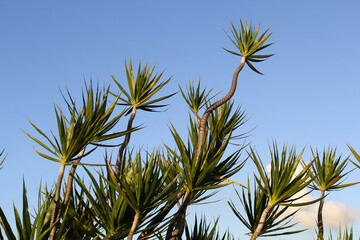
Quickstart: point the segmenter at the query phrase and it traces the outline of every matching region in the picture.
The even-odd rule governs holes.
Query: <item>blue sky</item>
[[[222,47],[233,48],[224,31],[230,31],[230,20],[237,24],[240,18],[256,24],[260,22],[263,30],[270,26],[274,32],[270,40],[276,43],[268,51],[277,55],[256,66],[265,76],[258,75],[246,68],[240,74],[238,88],[234,97],[236,104],[243,106],[250,118],[243,131],[255,128],[248,140],[257,149],[265,164],[269,162],[268,143],[275,139],[280,144],[294,145],[299,151],[306,146],[304,160],[310,160],[310,147],[322,149],[330,145],[338,148],[338,152],[345,156],[350,154],[347,143],[360,151],[360,138],[359,79],[358,74],[360,50],[357,44],[360,40],[358,11],[359,3],[355,1],[230,1],[213,1],[0,1],[0,76],[1,80],[0,99],[1,118],[0,131],[0,149],[5,148],[9,155],[0,174],[0,206],[12,216],[12,202],[20,206],[22,178],[26,180],[30,197],[35,206],[38,187],[41,181],[50,185],[56,181],[59,165],[40,158],[33,150],[35,144],[22,131],[34,132],[27,119],[32,121],[47,133],[56,129],[53,102],[63,104],[59,90],[67,87],[72,94],[80,98],[84,80],[94,79],[104,86],[111,82],[110,73],[120,81],[125,81],[124,60],[131,60],[135,66],[140,62],[155,65],[158,72],[164,71],[164,77],[172,77],[172,81],[162,94],[178,91],[178,84],[184,87],[189,80],[201,78],[202,85],[224,93],[229,89],[233,72],[239,63],[240,59],[225,52]],[[148,127],[135,134],[131,140],[132,146],[151,149],[171,140],[170,133],[167,127],[170,122],[186,135],[187,110],[180,94],[169,100],[168,111],[159,113],[139,113],[135,121],[138,125],[144,123]],[[233,188],[229,187],[213,197],[221,202],[190,208],[191,212],[206,213],[209,220],[221,214],[221,227],[244,239],[245,230],[227,208],[226,200],[236,200]],[[338,192],[331,193],[327,199],[337,206],[344,204],[342,211],[358,214],[360,208],[358,201],[360,185]],[[255,169],[249,161],[246,166],[233,180],[245,182]],[[355,169],[346,181],[360,181],[360,171]],[[313,229],[292,239],[312,239]],[[88,158],[86,162],[101,162],[101,152]],[[123,129],[127,124],[125,118],[118,128]],[[355,220],[353,228],[359,228],[360,220]],[[280,237],[275,239],[291,239],[290,237]],[[356,235],[360,236],[360,230],[355,230]]]

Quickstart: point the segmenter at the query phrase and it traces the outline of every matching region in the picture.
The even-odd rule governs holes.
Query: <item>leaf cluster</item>
[[[159,108],[167,106],[166,104],[157,104],[160,102],[173,96],[175,93],[151,100],[151,98],[165,86],[172,78],[169,78],[163,82],[159,82],[163,74],[164,73],[157,74],[153,74],[155,67],[150,67],[146,64],[144,68],[141,67],[141,63],[139,64],[136,76],[135,76],[131,61],[130,62],[129,67],[125,61],[125,63],[128,91],[126,89],[120,82],[116,80],[112,74],[112,78],[118,87],[121,91],[127,98],[119,97],[120,103],[116,103],[122,106],[126,106],[127,111],[126,115],[130,113],[133,107],[146,111],[153,112]],[[115,94],[112,95],[116,96]]]
[[[240,201],[242,206],[245,211],[245,215],[238,211],[235,205],[232,201],[228,202],[229,205],[236,217],[242,222],[245,227],[249,229],[251,235],[254,233],[259,224],[260,218],[265,209],[269,204],[269,199],[266,193],[262,191],[260,187],[254,181],[254,186],[253,191],[250,185],[249,179],[248,182],[247,189],[242,189],[242,193],[241,196],[237,190],[236,192],[237,196]],[[260,232],[259,236],[264,237],[295,234],[300,232],[305,231],[305,229],[301,230],[289,231],[288,230],[297,224],[295,223],[290,223],[297,211],[295,211],[288,213],[288,206],[281,207],[279,206],[274,206],[271,210],[266,217],[264,224]]]
[[[312,151],[315,160],[311,168],[313,174],[314,180],[309,187],[314,190],[328,191],[337,190],[358,184],[359,183],[353,183],[343,184],[344,178],[352,171],[344,172],[346,167],[348,163],[348,158],[341,160],[341,156],[336,157],[336,150],[329,147],[327,151],[323,150],[322,158],[317,150],[316,152]]]
[[[250,147],[249,155],[255,164],[258,170],[259,176],[255,176],[256,181],[260,189],[267,194],[271,206],[281,205],[286,206],[303,206],[311,204],[319,200],[307,202],[293,203],[309,193],[304,194],[299,197],[295,197],[295,195],[310,184],[313,180],[314,176],[309,171],[309,169],[314,160],[303,168],[298,174],[297,170],[300,165],[302,155],[304,150],[298,155],[295,154],[295,148],[288,149],[286,144],[281,151],[279,151],[276,143],[273,143],[273,149],[269,148],[271,153],[270,174],[267,173],[259,156],[254,149]]]
[[[240,28],[237,30],[233,23],[231,23],[232,27],[231,34],[232,36],[228,35],[229,38],[236,47],[239,52],[229,50],[224,48],[227,52],[242,57],[246,59],[245,61],[248,66],[256,73],[261,74],[252,64],[252,62],[261,62],[274,55],[275,54],[269,54],[261,55],[257,53],[273,44],[274,43],[265,44],[266,40],[272,35],[272,32],[268,34],[267,33],[270,28],[266,29],[262,34],[259,34],[260,24],[256,28],[246,22],[245,26],[240,19]]]
[[[135,128],[127,131],[122,131],[113,133],[109,133],[113,128],[117,124],[124,112],[112,117],[113,112],[116,105],[117,99],[111,103],[110,107],[107,107],[109,93],[109,89],[105,89],[102,91],[97,90],[94,96],[92,84],[90,84],[82,98],[82,105],[80,109],[77,108],[75,102],[69,94],[70,99],[66,101],[69,111],[70,116],[68,120],[62,109],[57,105],[54,106],[58,128],[58,137],[52,134],[53,140],[52,140],[34,124],[30,120],[30,124],[35,128],[37,132],[45,138],[49,145],[46,144],[26,132],[25,133],[32,139],[51,154],[50,155],[39,152],[35,149],[38,154],[43,157],[50,160],[67,164],[71,163],[77,159],[77,154],[85,148],[88,144],[100,145],[101,142],[119,137],[125,135],[126,133],[139,129]],[[83,157],[91,153],[95,148],[94,148],[83,155]]]

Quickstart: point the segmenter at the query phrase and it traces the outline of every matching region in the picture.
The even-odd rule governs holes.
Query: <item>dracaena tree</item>
[[[175,93],[167,95],[154,99],[154,95],[160,91],[164,86],[168,84],[171,78],[166,79],[165,81],[161,81],[162,73],[158,74],[154,74],[155,67],[150,67],[146,64],[143,68],[140,63],[138,67],[137,73],[135,76],[131,60],[129,66],[125,63],[126,74],[128,90],[113,76],[112,77],[121,92],[126,97],[119,97],[117,104],[126,107],[126,115],[130,114],[128,122],[127,129],[130,130],[136,115],[137,110],[141,110],[151,112],[158,111],[158,109],[167,106],[166,104],[162,104],[161,102],[174,95]],[[124,151],[128,145],[131,137],[131,131],[125,137],[124,141],[119,147],[116,165],[116,172],[118,175],[121,169],[122,161],[124,155]]]
[[[134,215],[131,226],[128,230],[127,239],[130,240],[133,238],[135,232],[139,230],[139,226],[146,222],[154,216],[158,207],[165,202],[173,198],[177,195],[177,191],[174,191],[172,184],[175,183],[175,179],[170,183],[165,182],[170,169],[162,169],[158,163],[161,159],[161,155],[156,151],[146,154],[145,162],[142,158],[140,151],[136,153],[134,160],[132,158],[132,154],[127,155],[126,163],[124,166],[125,169],[118,175],[113,172],[111,167],[109,170],[110,180],[104,177],[103,177],[108,183],[114,189],[124,198],[127,203],[134,211]]]
[[[248,65],[251,69],[257,73],[262,74],[252,64],[252,62],[261,62],[274,55],[272,54],[261,55],[258,53],[273,44],[272,43],[266,44],[265,43],[272,33],[267,34],[269,28],[259,35],[260,23],[256,29],[251,25],[244,24],[240,20],[241,29],[237,29],[232,23],[232,36],[228,35],[228,36],[237,49],[236,51],[225,49],[228,52],[237,56],[241,57],[240,63],[234,73],[230,89],[226,96],[212,104],[211,106],[207,108],[202,117],[200,123],[199,130],[199,134],[197,146],[196,151],[196,157],[198,158],[200,154],[202,145],[205,137],[206,127],[208,118],[211,112],[226,102],[234,95],[237,85],[238,78],[239,74],[245,65]]]
[[[351,171],[344,171],[348,163],[348,158],[343,159],[342,161],[341,156],[336,156],[336,150],[329,147],[327,151],[324,150],[321,155],[316,149],[315,153],[312,149],[313,158],[316,159],[311,167],[311,172],[313,175],[314,181],[309,186],[312,190],[321,191],[321,198],[318,209],[317,219],[318,235],[318,239],[322,239],[324,234],[323,221],[323,208],[325,200],[325,193],[332,191],[337,191],[347,187],[352,186],[359,183],[350,183],[344,184],[343,182],[345,178]]]
[[[189,128],[190,141],[187,145],[182,141],[175,128],[172,128],[172,133],[176,142],[180,154],[173,153],[175,162],[180,162],[179,172],[183,172],[183,195],[182,202],[176,214],[175,219],[169,227],[167,235],[167,239],[180,239],[184,229],[186,212],[187,206],[203,195],[210,186],[213,188],[219,184],[218,179],[223,177],[228,178],[241,168],[232,168],[237,161],[239,152],[233,154],[229,157],[222,161],[220,160],[233,133],[234,128],[239,122],[241,118],[235,117],[230,120],[228,128],[224,129],[224,121],[216,122],[228,116],[228,110],[219,110],[219,108],[225,106],[234,94],[236,89],[239,73],[246,64],[256,73],[260,73],[252,64],[252,62],[261,62],[272,56],[272,54],[259,55],[260,52],[272,44],[264,44],[272,33],[267,34],[268,30],[259,35],[260,24],[256,29],[247,23],[245,25],[240,21],[240,28],[238,31],[232,23],[232,36],[228,36],[238,51],[225,50],[232,54],[242,57],[240,63],[234,73],[230,90],[224,97],[208,106],[209,101],[204,98],[208,95],[205,91],[195,90],[190,86],[190,95],[183,94],[184,97],[195,117],[195,124],[191,124]],[[219,125],[218,131],[212,131],[217,127],[211,129],[209,122],[209,117],[214,118],[216,114],[212,115],[215,110],[217,114],[217,119],[213,122]],[[201,105],[206,107],[198,125],[198,112]],[[217,166],[227,166],[219,172],[212,171],[209,169]]]
[[[271,157],[270,168],[270,173],[267,172],[260,157],[256,151],[251,146],[249,153],[250,157],[256,165],[258,176],[255,175],[255,179],[260,190],[266,194],[268,199],[267,206],[263,209],[255,231],[252,233],[251,240],[253,240],[260,236],[262,232],[268,216],[272,212],[275,207],[280,206],[298,207],[312,204],[318,201],[319,199],[312,201],[301,201],[301,198],[308,193],[298,196],[299,193],[304,189],[313,181],[314,177],[309,170],[315,159],[308,164],[304,164],[303,168],[300,172],[296,172],[301,165],[301,158],[304,150],[298,155],[296,155],[294,147],[289,149],[285,145],[280,151],[278,148],[276,143],[273,143],[272,149],[270,148]]]
[[[242,189],[242,195],[235,189],[238,198],[245,212],[245,214],[238,210],[233,201],[229,201],[228,203],[231,209],[235,215],[245,227],[249,230],[248,235],[253,235],[260,223],[261,216],[262,214],[269,204],[269,199],[267,193],[258,186],[255,180],[253,186],[250,185],[249,179],[247,187]],[[283,206],[277,205],[270,210],[265,219],[263,223],[262,229],[260,231],[259,236],[266,237],[295,234],[301,232],[306,230],[289,230],[297,224],[290,221],[294,218],[293,217],[297,211],[287,212],[289,206]]]
[[[133,127],[137,110],[155,112],[167,106],[162,102],[173,95],[158,96],[158,92],[169,83],[170,78],[162,80],[163,73],[156,74],[153,67],[139,65],[135,73],[131,62],[125,63],[126,81],[118,80],[112,75],[117,90],[110,92],[110,87],[95,91],[92,84],[87,85],[79,105],[69,93],[65,96],[66,110],[55,104],[55,112],[58,128],[57,134],[47,135],[34,124],[30,123],[43,140],[26,132],[26,134],[44,149],[35,152],[44,158],[61,164],[55,189],[46,194],[32,225],[25,210],[22,221],[17,217],[18,231],[27,233],[34,230],[38,239],[133,239],[138,233],[138,239],[148,239],[156,236],[169,240],[181,239],[186,225],[187,210],[190,205],[204,202],[215,194],[214,190],[228,185],[228,179],[241,170],[247,158],[241,160],[241,154],[245,147],[238,142],[247,136],[247,132],[237,132],[247,120],[246,114],[240,107],[236,108],[231,98],[235,92],[239,74],[246,65],[256,73],[261,74],[254,65],[273,55],[260,53],[272,44],[266,42],[271,34],[268,29],[261,33],[260,24],[256,27],[240,21],[240,28],[231,23],[231,33],[229,37],[236,49],[226,51],[241,58],[232,78],[230,90],[224,97],[217,101],[210,95],[212,91],[200,87],[200,79],[197,85],[193,82],[184,89],[180,87],[180,91],[191,112],[189,117],[188,134],[184,138],[175,127],[170,124],[170,131],[175,143],[174,148],[166,142],[162,149],[150,151],[138,150],[129,150],[130,134],[141,127]],[[288,182],[293,188],[287,192],[279,185],[271,185],[274,179],[266,176],[260,160],[254,152],[251,156],[257,164],[260,176],[256,180],[256,215],[247,215],[251,218],[261,217],[259,221],[252,221],[254,237],[264,218],[268,219],[267,224],[260,233],[287,228],[279,225],[282,221],[275,221],[286,209],[277,206],[290,204],[294,193],[305,186],[311,178],[308,174],[308,166],[291,182],[293,171],[300,161],[291,154],[289,158],[280,159],[275,153],[274,168],[278,171],[272,175]],[[186,239],[234,239],[228,234],[220,235],[203,220],[197,221],[191,234],[189,228],[186,234]],[[90,154],[97,148],[102,146],[111,147],[118,147],[116,164],[112,165],[110,160],[106,155],[104,164],[85,163],[81,160]],[[130,115],[124,131],[113,132],[114,127],[120,123],[120,118]],[[83,166],[91,185],[75,173],[78,165]],[[6,231],[7,237],[13,239],[5,217],[0,215],[1,225]],[[87,166],[97,167],[99,164],[107,167],[97,171],[96,177]],[[62,184],[66,165],[71,166],[66,184]],[[235,152],[226,152],[230,142],[240,146]],[[107,140],[118,141],[110,145]],[[249,209],[253,207],[250,203],[246,205]],[[119,107],[120,113],[114,114]],[[125,137],[120,142],[118,137]],[[28,203],[24,201],[25,209]],[[109,96],[115,97],[110,101]],[[281,171],[288,171],[287,175]]]
[[[66,101],[70,116],[66,116],[63,110],[58,105],[54,105],[58,128],[58,136],[52,134],[52,138],[48,136],[30,121],[31,124],[35,129],[46,141],[42,141],[26,132],[25,133],[49,153],[45,154],[34,149],[37,153],[46,159],[57,162],[61,164],[55,189],[55,194],[54,198],[55,204],[53,208],[50,225],[54,226],[53,227],[50,234],[50,239],[54,239],[56,228],[54,223],[58,221],[61,216],[57,214],[60,207],[60,191],[66,165],[72,165],[68,180],[64,203],[67,204],[70,198],[73,178],[76,167],[82,158],[88,155],[95,150],[96,145],[104,141],[113,139],[124,135],[133,129],[125,131],[109,133],[120,119],[124,112],[116,115],[113,114],[118,97],[108,106],[109,88],[101,90],[97,89],[95,93],[91,83],[86,89],[85,93],[82,98],[82,104],[79,108],[69,94],[70,99]],[[85,152],[86,147],[91,144],[95,144],[93,148]]]
[[[180,239],[182,235],[185,225],[185,219],[187,207],[192,204],[202,202],[212,196],[214,193],[209,193],[208,190],[222,187],[228,184],[222,181],[223,178],[229,178],[239,171],[244,166],[245,162],[240,160],[241,149],[232,153],[226,157],[224,155],[226,149],[233,135],[236,126],[240,126],[243,120],[242,111],[236,111],[230,115],[231,109],[227,103],[214,112],[210,118],[213,124],[204,143],[204,149],[196,162],[195,148],[197,141],[198,134],[196,125],[190,117],[189,136],[187,143],[183,140],[173,125],[171,131],[176,144],[177,151],[167,146],[169,154],[168,158],[179,174],[178,180],[181,191],[182,198],[180,206],[175,215],[173,222],[168,227],[166,239]],[[227,111],[222,111],[222,108],[227,109]]]

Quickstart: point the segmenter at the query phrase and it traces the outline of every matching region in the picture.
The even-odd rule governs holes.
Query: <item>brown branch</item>
[[[197,147],[196,152],[196,160],[195,165],[196,167],[199,158],[203,142],[204,142],[205,134],[206,127],[208,118],[211,112],[225,103],[232,97],[236,89],[238,76],[240,72],[244,66],[246,61],[246,57],[242,57],[240,64],[236,70],[233,76],[231,88],[230,89],[226,96],[221,99],[213,104],[206,110],[201,119],[200,124]]]
[[[252,235],[250,240],[255,240],[260,234],[264,224],[267,216],[272,207],[273,206],[269,204],[264,210],[262,214],[258,224],[255,231],[254,231],[253,235]]]
[[[195,123],[198,130],[200,129],[199,120],[199,118],[196,111],[194,115],[195,121]]]
[[[183,233],[185,225],[186,210],[188,205],[189,205],[190,199],[190,192],[187,191],[185,194],[183,201],[181,205],[176,214],[175,220],[174,220],[173,224],[170,225],[168,231],[166,238],[166,240],[174,240],[181,239],[181,237]]]
[[[75,161],[70,170],[67,182],[65,195],[64,202],[64,206],[67,206],[68,202],[69,203],[72,192],[72,188],[74,176],[75,172],[79,162],[81,161],[82,156],[83,156],[85,151],[85,147],[80,151],[78,155],[78,157]],[[56,219],[57,222],[61,217],[61,213],[62,214],[61,210],[59,210]]]
[[[325,191],[323,190],[321,190],[321,198],[322,198],[319,205],[318,212],[318,218],[317,222],[318,232],[318,238],[316,239],[323,239],[323,235],[324,231],[323,226],[323,220],[322,215],[323,211],[324,201],[325,200],[324,197]]]
[[[130,141],[131,133],[129,132],[130,133],[126,134],[124,141],[119,148],[116,165],[115,173],[118,175],[120,172],[123,159],[124,151]],[[132,128],[132,124],[136,114],[136,106],[133,106],[132,110],[131,115],[128,122],[127,130],[129,130]]]
[[[55,222],[55,220],[57,215],[57,211],[60,204],[59,205],[61,187],[61,183],[64,175],[65,167],[66,166],[65,163],[62,163],[59,171],[58,178],[56,186],[54,201],[55,203],[52,210],[50,225],[51,227]],[[51,240],[53,240],[54,236],[55,236],[56,226],[54,225],[51,230],[49,238]]]
[[[127,238],[127,240],[132,240],[134,233],[135,232],[137,227],[138,227],[139,223],[140,216],[140,212],[136,212],[135,216],[134,217],[133,223]]]

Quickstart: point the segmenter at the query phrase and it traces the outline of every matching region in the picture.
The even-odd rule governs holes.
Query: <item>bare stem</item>
[[[194,114],[194,116],[195,120],[194,118],[196,126],[199,131],[200,127],[199,122],[199,117],[198,116],[196,111]]]
[[[185,194],[183,201],[177,213],[174,221],[171,227],[169,227],[167,237],[167,239],[174,240],[181,239],[181,237],[183,233],[185,225],[185,221],[186,211],[188,205],[190,201],[190,192],[187,191]],[[173,232],[170,234],[171,230]]]
[[[85,146],[82,151],[81,149],[81,152],[79,152],[77,160],[75,161],[70,170],[68,178],[66,187],[66,191],[64,201],[64,206],[67,206],[68,202],[69,203],[72,192],[72,188],[74,176],[77,166],[77,164],[81,161],[82,155],[83,157],[85,150]],[[61,217],[61,210],[59,210],[56,219],[57,222]]]
[[[118,174],[120,173],[123,157],[124,151],[130,141],[131,133],[127,133],[129,134],[126,134],[124,141],[119,148],[116,165],[116,168],[115,173]],[[131,115],[128,122],[127,130],[129,130],[132,128],[132,124],[136,114],[136,110],[137,110],[136,106],[133,106],[132,110]]]
[[[197,165],[198,159],[200,155],[201,148],[204,141],[205,136],[205,132],[208,118],[211,112],[225,103],[232,97],[236,89],[238,76],[240,72],[244,66],[245,65],[246,57],[242,57],[240,64],[236,70],[233,76],[231,88],[230,89],[226,96],[221,99],[213,104],[206,110],[201,119],[199,132],[198,141],[196,152],[196,160],[195,165]]]
[[[136,211],[136,213],[134,217],[133,223],[129,233],[128,236],[127,240],[132,240],[134,233],[135,232],[137,227],[139,223],[140,216],[140,212]]]
[[[324,230],[323,227],[323,220],[322,215],[324,203],[324,197],[325,191],[323,190],[321,190],[321,198],[322,198],[319,205],[318,212],[318,218],[317,222],[318,232],[318,239],[322,239]]]
[[[64,174],[66,164],[62,163],[59,171],[58,178],[56,186],[55,195],[54,201],[55,203],[53,207],[52,212],[50,224],[50,226],[54,224],[55,223],[56,215],[59,206],[60,194],[61,188],[61,184]],[[51,230],[49,238],[51,240],[54,238],[56,229],[55,225],[54,225]]]
[[[262,214],[259,222],[257,226],[255,231],[251,237],[251,239],[249,240],[255,240],[260,234],[264,224],[267,216],[272,207],[273,206],[269,204],[264,210]]]

